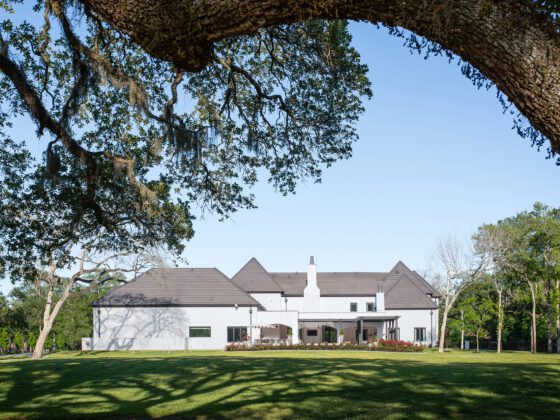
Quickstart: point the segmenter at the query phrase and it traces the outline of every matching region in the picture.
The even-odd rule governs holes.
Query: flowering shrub
[[[254,351],[277,350],[350,350],[373,351],[411,352],[423,352],[423,346],[417,345],[406,341],[398,340],[380,340],[377,344],[372,343],[364,344],[349,342],[344,342],[340,344],[332,343],[310,343],[288,344],[266,344],[262,343],[251,345],[244,343],[236,343],[228,344],[225,348],[226,351]]]
[[[419,352],[423,351],[423,346],[414,344],[410,342],[401,340],[385,340],[381,339],[378,343],[377,349],[383,351],[409,352]]]

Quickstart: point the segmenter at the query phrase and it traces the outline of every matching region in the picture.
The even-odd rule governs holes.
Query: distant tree
[[[488,256],[488,269],[490,273],[490,278],[497,294],[497,315],[498,319],[497,328],[497,352],[501,354],[502,348],[502,337],[504,321],[504,300],[505,294],[511,285],[507,277],[504,273],[508,271],[509,265],[515,244],[512,239],[503,228],[493,225],[482,225],[473,237],[475,250],[480,254]]]
[[[560,213],[540,203],[536,203],[531,211],[520,212],[515,216],[499,221],[496,226],[503,231],[514,245],[510,254],[505,260],[506,273],[513,281],[520,280],[528,286],[530,292],[532,305],[531,314],[531,352],[537,352],[537,321],[538,315],[537,311],[539,296],[544,292],[546,304],[547,322],[547,351],[552,351],[552,321],[554,317],[558,320],[554,306],[554,288],[558,284],[556,280],[560,274]]]
[[[462,322],[466,335],[474,335],[476,340],[476,351],[480,352],[480,344],[479,340],[481,336],[484,337],[488,334],[487,325],[490,320],[495,316],[496,308],[493,300],[491,294],[493,286],[487,281],[485,282],[480,282],[470,285],[462,299],[458,303],[458,309],[462,315]]]
[[[448,316],[451,309],[462,292],[471,284],[479,280],[484,274],[488,258],[484,255],[477,255],[467,246],[455,236],[449,235],[438,242],[435,253],[432,258],[432,263],[434,274],[434,283],[443,296],[443,311],[439,342],[439,352],[443,352],[445,347],[445,340]]]

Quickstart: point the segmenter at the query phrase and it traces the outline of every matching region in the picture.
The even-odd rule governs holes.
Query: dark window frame
[[[239,343],[247,341],[248,333],[247,334],[248,328],[247,326],[227,326],[227,343]]]
[[[309,329],[307,330],[306,331],[306,336],[309,337],[318,337],[318,330],[314,329]],[[311,333],[313,334],[310,334]]]
[[[425,342],[426,340],[426,328],[424,327],[415,327],[414,330],[414,341],[417,342]],[[421,333],[419,338],[419,332]]]
[[[189,337],[196,338],[210,338],[211,336],[211,327],[209,326],[190,326],[189,329]],[[193,336],[193,330],[197,330],[201,331],[208,330],[208,335],[200,335],[194,334]]]

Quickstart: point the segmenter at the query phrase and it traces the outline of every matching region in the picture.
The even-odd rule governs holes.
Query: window
[[[350,302],[350,312],[357,312],[357,304],[356,302],[352,302],[351,304]]]
[[[211,337],[211,327],[189,327],[189,337],[193,338],[194,337]]]
[[[372,302],[367,302],[366,304],[366,308],[367,312],[374,312],[374,303]]]
[[[227,327],[227,338],[228,342],[240,342],[247,341],[247,327]]]
[[[310,329],[309,331],[308,329],[306,333],[308,337],[314,337],[318,336],[318,331],[313,329]]]
[[[414,341],[419,342],[425,342],[426,340],[426,328],[414,328]]]

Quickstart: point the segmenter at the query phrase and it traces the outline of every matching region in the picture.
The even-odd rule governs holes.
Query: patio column
[[[299,321],[297,320],[290,325],[290,326],[292,330],[292,343],[294,344],[298,344],[300,343],[299,330]]]
[[[363,342],[363,318],[360,318],[359,320],[359,324],[360,328],[359,329],[360,331],[359,336],[359,344],[362,344]]]

